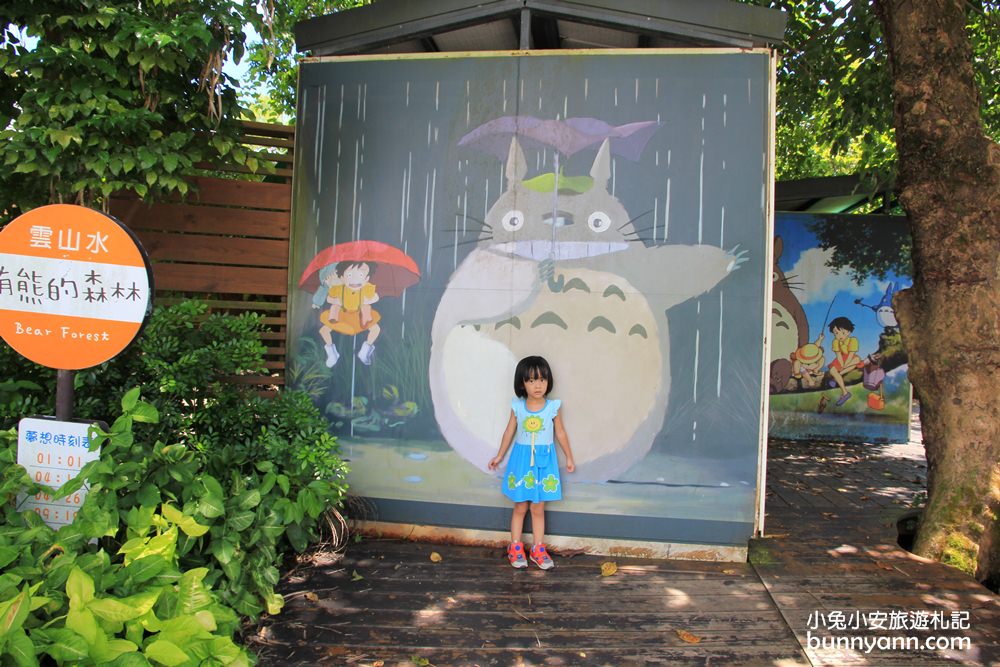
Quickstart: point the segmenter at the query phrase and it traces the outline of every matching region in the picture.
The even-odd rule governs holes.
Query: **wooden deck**
[[[920,446],[873,446],[777,443],[770,444],[767,537],[751,544],[751,563],[718,563],[615,558],[617,573],[602,578],[600,565],[611,558],[583,555],[558,557],[555,571],[512,571],[500,549],[367,540],[351,546],[344,556],[316,553],[287,576],[282,588],[288,602],[282,615],[264,620],[248,640],[265,665],[453,666],[522,665],[603,666],[658,665],[1000,665],[1000,599],[956,570],[917,558],[896,545],[896,518],[923,490],[924,470]],[[967,649],[845,648],[832,642],[867,637],[871,642],[922,641],[931,636],[970,638]],[[892,629],[849,629],[849,625],[893,615],[895,625],[939,619],[952,619],[952,612],[968,613],[968,629]],[[848,630],[834,627],[841,612]]]

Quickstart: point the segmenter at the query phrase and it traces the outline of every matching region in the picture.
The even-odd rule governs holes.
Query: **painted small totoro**
[[[575,480],[603,482],[622,473],[645,456],[665,421],[671,379],[667,309],[709,290],[745,261],[745,251],[738,254],[708,245],[664,245],[648,247],[639,242],[625,207],[607,188],[611,172],[610,144],[603,142],[591,169],[592,185],[554,192],[524,181],[528,166],[516,138],[511,144],[505,170],[506,188],[488,212],[480,242],[452,274],[435,314],[429,373],[436,420],[445,439],[458,453],[483,471],[496,451],[509,414],[513,369],[518,359],[535,353],[547,357],[555,377],[553,396],[560,397],[577,466]]]

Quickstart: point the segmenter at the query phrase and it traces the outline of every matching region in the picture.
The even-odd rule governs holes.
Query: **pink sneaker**
[[[554,567],[554,562],[548,554],[544,544],[537,544],[532,547],[530,555],[530,560],[543,570],[547,570]]]
[[[507,551],[507,555],[510,565],[515,568],[519,569],[527,567],[527,562],[524,555],[524,548],[522,542],[515,542],[510,544]]]

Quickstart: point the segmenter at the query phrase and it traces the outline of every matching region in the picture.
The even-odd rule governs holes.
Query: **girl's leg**
[[[544,536],[545,522],[544,513],[545,501],[540,502],[531,503],[532,531],[533,535],[533,545],[538,545],[544,543]]]
[[[848,393],[841,372],[837,369],[833,367],[830,367],[829,371],[836,383],[839,387],[841,391],[842,395]]]
[[[529,501],[524,501],[520,502],[516,502],[514,506],[511,521],[511,542],[514,543],[522,541],[523,522],[528,509]]]
[[[373,345],[380,333],[380,324],[374,324],[368,331],[367,341],[369,345]]]

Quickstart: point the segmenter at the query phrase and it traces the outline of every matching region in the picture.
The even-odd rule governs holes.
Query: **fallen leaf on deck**
[[[384,661],[382,660],[376,660],[376,661],[372,663],[372,667],[383,667],[384,665]]]
[[[734,569],[726,569],[722,570],[722,573],[728,575],[734,575],[738,574],[738,571]]]
[[[365,578],[361,575],[355,570],[353,570],[352,573],[351,581],[359,581],[364,579]]]
[[[698,643],[701,641],[701,637],[692,634],[684,630],[675,630],[677,636],[683,641],[689,643]]]
[[[617,563],[608,561],[601,564],[601,576],[606,577],[614,575],[617,571]]]
[[[442,561],[442,556],[437,552],[432,552],[429,557],[431,562],[437,563]]]
[[[866,501],[870,500],[870,496],[866,495],[864,495],[859,498],[862,501]]]
[[[318,595],[313,592],[306,592],[304,596],[306,599],[312,602],[317,602],[319,599]]]

